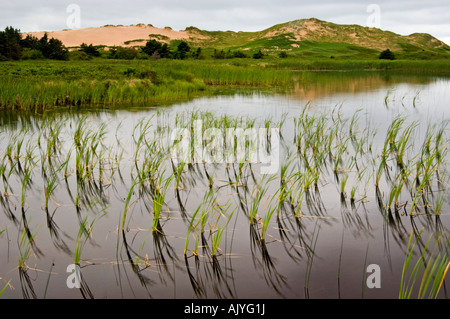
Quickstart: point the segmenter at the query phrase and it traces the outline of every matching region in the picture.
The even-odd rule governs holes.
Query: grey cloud
[[[314,17],[336,23],[365,25],[368,14],[366,10],[368,5],[374,3],[380,5],[382,29],[399,33],[426,32],[434,31],[433,35],[441,39],[450,39],[448,24],[450,17],[450,0],[406,1],[371,0],[357,1],[348,0],[339,2],[330,0],[317,1],[305,0],[251,0],[247,1],[237,0],[218,1],[204,0],[185,1],[181,0],[149,1],[140,0],[116,1],[61,0],[33,1],[17,0],[13,1],[3,1],[0,5],[0,29],[10,25],[25,31],[56,30],[67,28],[66,22],[67,16],[66,7],[73,2],[81,7],[81,27],[93,27],[109,24],[123,24],[150,23],[158,27],[170,26],[175,29],[183,29],[189,26],[195,26],[202,29],[215,30],[253,31],[263,29],[273,25],[297,19]]]

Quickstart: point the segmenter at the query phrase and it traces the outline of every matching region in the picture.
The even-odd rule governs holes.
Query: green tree
[[[192,53],[193,58],[198,59],[202,58],[202,49],[203,48],[199,47],[194,51]]]
[[[162,58],[170,58],[172,55],[170,48],[167,43],[162,43],[153,39],[148,41],[147,41],[146,45],[142,48],[142,52],[146,54],[151,57]]]
[[[47,33],[45,33],[41,39],[39,39],[38,49],[42,52],[43,56],[48,59],[63,60],[67,60],[69,56],[68,51],[68,50],[59,39],[51,38],[50,40]]]
[[[171,50],[168,44],[166,43],[164,43],[161,48],[158,52],[161,58],[171,58],[172,54]]]
[[[219,51],[216,49],[214,49],[214,52],[213,57],[216,59],[225,59],[225,52],[223,50]]]
[[[51,51],[50,53],[50,49],[48,45],[49,40],[48,39],[48,34],[46,33],[45,32],[41,39],[39,39],[39,42],[37,48],[41,51],[44,56],[44,57],[49,58]]]
[[[239,50],[238,50],[233,53],[233,57],[238,58],[248,58],[248,55],[243,52]]]
[[[388,49],[383,51],[380,54],[379,59],[382,59],[395,60],[395,56],[393,52]]]
[[[187,54],[191,49],[189,45],[184,41],[182,41],[178,44],[177,49],[174,54],[174,58],[183,60],[187,58]]]
[[[21,40],[20,44],[23,49],[27,48],[30,49],[35,50],[39,50],[39,39],[36,37],[31,35],[27,35],[24,39]]]
[[[265,56],[264,55],[261,51],[260,49],[259,51],[253,54],[253,58],[256,59],[261,59]]]
[[[68,60],[68,50],[59,39],[51,38],[48,42],[49,51],[50,53],[48,57],[48,58],[58,60]]]
[[[142,48],[142,51],[147,54],[147,55],[152,56],[156,53],[158,53],[158,55],[162,47],[162,43],[153,39],[148,41],[147,41],[146,45]]]
[[[17,60],[21,58],[22,48],[20,44],[22,36],[21,35],[20,30],[16,29],[12,27],[6,27],[4,31],[0,32],[0,57],[3,57],[7,59]]]
[[[110,49],[110,53],[108,57],[108,58],[117,59],[131,60],[136,58],[138,54],[138,52],[135,48],[121,47],[114,47]]]
[[[80,47],[79,51],[86,53],[88,56],[99,57],[100,55],[100,53],[96,47],[92,44],[88,45],[84,43],[82,43]]]

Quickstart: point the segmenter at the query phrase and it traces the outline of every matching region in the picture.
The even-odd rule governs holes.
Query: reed
[[[89,223],[87,215],[81,222],[77,236],[76,245],[74,253],[74,264],[79,265],[80,265],[81,260],[81,256],[82,250],[88,239],[90,238],[95,220],[90,223]]]
[[[226,217],[226,221],[225,225],[222,226],[217,223],[214,225],[216,229],[215,230],[212,235],[211,256],[213,257],[217,256],[217,255],[219,251],[219,247],[223,237],[224,231],[226,231],[227,227],[233,216],[236,210],[235,208],[229,215],[230,216]],[[228,210],[231,206],[231,204],[224,209],[224,212],[228,211]]]
[[[277,207],[275,205],[273,208],[271,204],[262,220],[261,234],[260,239],[263,243],[265,241],[267,230],[270,223],[273,215],[274,215],[275,211],[277,211]]]
[[[10,284],[11,280],[10,279],[2,289],[0,292],[0,298],[9,286],[11,289],[12,287]]]
[[[28,229],[24,229],[20,237],[19,242],[19,252],[18,269],[24,271],[28,270],[27,262],[32,253],[33,243],[36,236],[36,234],[34,234],[30,235],[27,230]]]
[[[134,194],[135,187],[140,184],[142,183],[142,181],[138,179],[135,179],[132,184],[128,192],[127,196],[125,200],[124,208],[122,212],[122,218],[121,229],[123,233],[125,231],[126,217],[131,205],[131,200]]]
[[[442,286],[448,270],[450,266],[450,261],[447,254],[443,254],[433,255],[429,246],[431,239],[431,235],[414,265],[413,261],[414,249],[423,232],[423,229],[418,235],[415,242],[413,244],[413,231],[410,235],[405,260],[402,271],[399,294],[399,299],[410,299],[415,289],[416,289],[418,299],[422,299],[426,298],[431,299],[436,299]],[[419,287],[415,284],[420,281]]]
[[[49,200],[52,196],[58,185],[58,177],[59,176],[55,175],[48,181],[47,180],[47,184],[45,187],[45,209],[48,209]]]
[[[245,67],[232,65],[215,61],[177,61],[173,60],[148,62],[140,61],[122,61],[98,60],[90,62],[71,61],[66,63],[71,69],[70,75],[65,72],[67,68],[59,63],[47,62],[48,72],[34,73],[29,72],[34,66],[27,63],[11,63],[9,69],[0,69],[2,80],[3,89],[0,95],[0,107],[33,111],[47,110],[61,107],[100,106],[108,105],[113,106],[118,104],[176,100],[207,93],[208,89],[217,86],[247,86],[260,87],[289,85],[294,74],[288,70],[278,70],[271,68],[262,68],[249,64]],[[33,61],[38,64],[42,62]]]
[[[24,208],[25,204],[26,192],[29,187],[29,186],[31,179],[32,171],[33,167],[29,168],[25,171],[22,183],[21,200],[21,208]]]
[[[250,222],[251,224],[255,224],[257,221],[258,211],[260,210],[260,206],[268,190],[268,182],[275,177],[271,176],[273,177],[263,177],[259,184],[255,186],[252,196],[251,201],[249,212],[249,216]]]
[[[171,185],[174,176],[170,175],[169,177],[165,178],[162,173],[158,178],[153,200],[153,220],[152,231],[160,231],[160,225],[159,221],[162,208],[165,202],[165,200],[168,189]]]

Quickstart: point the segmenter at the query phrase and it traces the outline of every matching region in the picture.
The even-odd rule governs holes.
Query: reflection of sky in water
[[[286,113],[295,117],[307,103],[311,103],[311,108],[320,112],[327,112],[331,109],[341,105],[341,109],[347,116],[351,116],[357,109],[362,109],[375,124],[382,124],[389,118],[398,114],[404,114],[416,119],[423,119],[436,120],[448,115],[448,101],[450,101],[450,79],[432,79],[427,83],[397,83],[374,87],[367,86],[357,91],[345,92],[345,89],[330,88],[327,92],[312,86],[309,90],[319,90],[314,94],[314,99],[309,99],[305,96],[293,94],[279,95],[273,95],[261,93],[200,98],[186,103],[176,104],[165,108],[169,112],[180,112],[190,109],[194,109],[216,113],[240,116],[263,117],[270,117],[274,120],[280,119],[282,115]],[[385,104],[386,96],[388,105]]]
[[[371,291],[369,297],[395,298],[404,254],[405,233],[381,217],[371,192],[367,206],[354,211],[349,207],[336,205],[338,192],[330,185],[331,192],[321,194],[324,207],[329,210],[325,219],[305,218],[296,226],[285,224],[285,228],[292,232],[302,232],[307,239],[306,243],[294,242],[292,247],[281,248],[277,242],[268,245],[274,266],[271,273],[265,273],[264,259],[253,260],[249,250],[248,221],[241,219],[242,223],[236,225],[236,234],[226,234],[236,236],[229,262],[222,265],[226,276],[234,277],[233,288],[238,298],[279,297],[274,291],[266,292],[267,286],[278,282],[283,293],[288,297],[304,297],[303,289],[307,259],[303,256],[297,260],[288,254],[305,254],[304,245],[311,244],[316,224],[318,238],[309,291],[311,297],[336,297],[338,292],[342,292],[341,298],[360,298],[365,252],[369,249],[368,263],[379,263],[383,270],[383,288],[393,290]],[[407,77],[380,78],[372,75],[372,79],[345,77],[341,73],[337,79],[332,73],[314,74],[304,76],[305,85],[297,88],[292,94],[278,94],[250,93],[200,98],[187,102],[161,107],[165,115],[162,120],[170,122],[178,115],[190,110],[207,111],[219,115],[223,114],[279,121],[287,113],[286,130],[292,131],[291,117],[297,116],[309,101],[311,112],[330,114],[330,110],[340,105],[344,117],[350,118],[357,110],[362,109],[360,123],[379,129],[381,135],[397,114],[408,115],[410,120],[419,120],[424,128],[428,122],[435,122],[449,117],[448,104],[450,100],[450,80],[419,77],[408,81]],[[95,289],[95,281],[106,290],[95,297],[123,297],[116,287],[117,269],[126,269],[128,260],[123,261],[123,268],[113,268],[110,263],[115,253],[115,231],[119,218],[113,214],[122,211],[122,200],[127,194],[121,190],[116,194],[110,186],[112,212],[98,222],[94,229],[102,234],[95,239],[99,245],[85,248],[84,256],[95,256],[99,265],[88,267],[84,270],[87,281]],[[100,111],[89,116],[89,121],[93,123],[108,122],[108,141],[114,142],[117,124],[121,123],[117,137],[127,150],[122,166],[132,166],[133,144],[130,134],[140,120],[156,114],[157,108],[128,111]],[[184,260],[175,266],[170,264],[167,276],[163,271],[157,274],[163,283],[152,287],[152,296],[170,298],[176,293],[178,297],[192,297],[193,293],[184,269]],[[68,205],[59,208],[55,215],[55,223],[64,231],[77,224],[68,198],[55,197]],[[0,260],[0,276],[5,276],[4,269],[10,270],[16,266],[17,256],[12,247],[2,245],[0,252],[8,254],[8,258]],[[167,239],[174,245],[184,245],[185,228],[178,219],[168,222],[175,225]],[[58,257],[61,252],[56,250],[54,255],[57,260],[54,271],[64,274],[65,266],[73,260],[69,254]],[[154,248],[147,232],[133,232],[129,234],[130,243],[148,239],[149,255]],[[134,223],[148,229],[146,211],[134,212]],[[50,288],[64,287],[65,276],[52,278]],[[78,297],[72,292],[62,288],[62,292],[49,291],[49,296],[61,296]],[[135,293],[125,292],[124,297],[148,297],[137,288]],[[33,216],[33,225],[40,224],[45,225],[44,214]],[[39,232],[39,240],[51,246],[53,239]],[[414,222],[419,229],[428,224],[419,219]],[[75,125],[68,119],[66,128],[73,132]],[[341,267],[341,288],[337,282],[337,270]],[[124,181],[130,182],[129,170],[125,169]],[[177,278],[176,286],[168,279],[172,275]],[[45,270],[51,269],[47,262],[39,266]],[[411,220],[406,216],[404,220],[409,230]],[[149,271],[153,275],[160,270],[157,266]],[[52,254],[47,254],[43,260],[50,261]],[[194,260],[190,259],[190,267],[194,270]],[[278,227],[282,227],[288,220],[282,220]],[[41,200],[36,200],[36,207],[41,206]],[[447,217],[443,216],[442,221],[448,225]],[[327,77],[326,81],[321,82],[320,76]],[[76,235],[77,229],[68,232]],[[255,254],[261,258],[261,251]],[[1,222],[0,230],[5,227]],[[41,295],[42,287],[37,290]],[[39,197],[40,193],[31,195]],[[76,185],[70,184],[74,190]],[[341,238],[343,244],[341,253]]]
[[[187,110],[207,111],[218,115],[225,114],[236,116],[246,116],[277,121],[287,114],[288,118],[297,116],[306,104],[310,102],[310,111],[329,114],[331,110],[339,105],[344,117],[350,118],[357,110],[362,109],[360,120],[362,125],[366,124],[377,129],[380,137],[384,138],[384,132],[395,116],[404,115],[408,117],[408,121],[419,121],[419,134],[424,134],[428,122],[438,122],[449,117],[448,102],[450,98],[450,82],[444,78],[420,83],[401,82],[374,87],[367,86],[363,89],[350,92],[327,92],[323,97],[316,94],[314,100],[307,100],[295,95],[268,95],[260,93],[199,98],[189,102],[172,105],[163,109],[169,114],[168,118],[173,119],[175,113],[181,113]],[[373,263],[379,264],[383,270],[383,287],[387,290],[366,292],[369,296],[381,298],[396,298],[399,276],[404,257],[404,251],[408,233],[409,223],[405,221],[406,228],[402,229],[401,223],[388,226],[388,222],[381,217],[376,205],[374,195],[369,193],[367,207],[353,211],[348,207],[335,207],[335,196],[328,196],[325,191],[322,199],[326,208],[335,208],[327,211],[329,219],[319,221],[319,234],[316,251],[317,255],[311,275],[311,287],[321,282],[326,286],[330,285],[337,289],[330,291],[318,289],[310,291],[311,296],[320,297],[335,297],[338,290],[342,298],[359,298],[361,293],[349,287],[361,287],[361,279],[363,274],[365,253],[369,250],[368,264]],[[303,278],[299,278],[299,269],[305,270],[305,260],[299,263],[283,263],[285,256],[282,250],[274,250],[271,255],[277,262],[277,270],[288,278],[290,290],[297,286],[302,287]],[[239,279],[243,295],[252,294],[253,287],[264,290],[252,275],[252,271]],[[315,224],[314,220],[303,220],[305,230],[311,237]],[[341,287],[335,285],[339,259],[342,263]],[[244,259],[239,258],[232,263],[236,269],[240,267],[249,268]],[[413,222],[417,228],[427,227],[427,223],[419,220]],[[245,249],[235,248],[237,255],[246,254]],[[284,129],[290,130],[291,121],[286,121]],[[290,292],[295,296],[304,296],[294,289]],[[118,118],[123,119],[127,113],[119,112]],[[343,251],[341,256],[341,237]],[[444,224],[449,222],[443,217]],[[144,114],[136,113],[138,117]]]

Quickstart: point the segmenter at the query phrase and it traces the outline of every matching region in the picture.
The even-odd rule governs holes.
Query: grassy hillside
[[[441,41],[428,34],[416,33],[406,36],[399,35],[389,31],[355,25],[340,25],[312,18],[293,21],[276,25],[265,30],[256,32],[209,31],[201,30],[192,27],[188,30],[194,29],[208,40],[196,40],[191,43],[205,47],[214,47],[225,50],[241,50],[252,53],[259,49],[268,54],[284,51],[294,56],[326,58],[334,57],[351,58],[370,58],[376,56],[382,51],[386,49],[392,50],[398,58],[407,59],[446,59],[450,57],[450,47]]]

